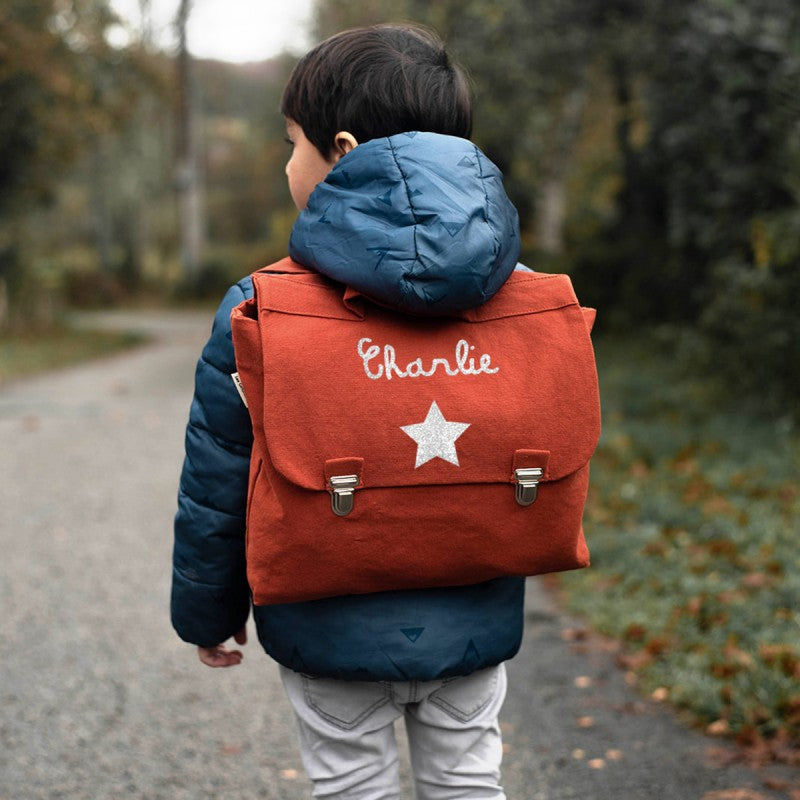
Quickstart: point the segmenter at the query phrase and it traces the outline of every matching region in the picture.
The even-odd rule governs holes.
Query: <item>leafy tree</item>
[[[545,176],[562,188],[585,95],[584,81],[591,54],[591,21],[585,10],[596,3],[573,0],[542,0],[533,3],[522,0],[470,0],[466,2],[443,0],[434,4],[415,0],[375,0],[357,5],[340,0],[329,0],[316,3],[315,30],[318,39],[354,25],[411,19],[435,29],[446,41],[449,49],[469,73],[474,87],[476,112],[474,138],[506,176],[507,187],[521,214],[523,232],[537,229],[537,195],[546,185],[542,164],[550,165]],[[561,24],[570,14],[581,19],[581,24]]]
[[[316,33],[319,38],[351,25],[409,18],[430,26],[441,34],[451,50],[470,73],[474,85],[476,113],[474,138],[505,174],[507,188],[520,213],[527,258],[536,262],[539,250],[559,254],[565,249],[565,230],[567,219],[567,184],[574,169],[576,143],[582,131],[586,106],[598,82],[612,82],[615,74],[620,75],[617,105],[629,105],[633,81],[650,51],[652,7],[660,0],[507,0],[443,0],[434,4],[413,0],[405,0],[401,3],[373,0],[363,8],[340,0],[320,0],[316,6]],[[625,117],[628,128],[621,130],[620,144],[626,143],[630,121]],[[612,104],[609,114],[618,111]]]
[[[476,139],[504,172],[511,196],[520,209],[527,261],[540,267],[542,251],[564,251],[553,267],[570,270],[583,300],[601,308],[602,328],[630,329],[665,322],[695,326],[682,355],[727,376],[740,390],[769,395],[787,407],[797,395],[798,356],[797,277],[800,272],[799,216],[800,66],[800,8],[794,0],[445,0],[432,4],[414,0],[371,0],[362,6],[339,0],[317,0],[316,32],[319,37],[350,25],[411,18],[436,28],[472,75],[477,100]],[[618,185],[610,203],[590,226],[582,218],[570,218],[570,205],[583,209],[589,180],[596,180],[577,159],[581,137],[610,136],[606,173]],[[611,121],[607,129],[586,130],[587,108]]]
[[[0,328],[28,315],[31,310],[23,305],[34,297],[30,281],[26,217],[31,209],[53,202],[58,181],[79,154],[105,134],[120,127],[129,114],[132,99],[141,89],[142,64],[136,51],[117,51],[108,44],[105,32],[117,21],[104,0],[54,0],[32,3],[21,0],[1,0],[0,5],[0,295],[5,296],[5,303],[0,303]]]
[[[733,259],[753,263],[752,227],[760,216],[794,204],[785,176],[791,174],[787,148],[800,118],[795,87],[798,80],[798,9],[790,0],[749,0],[745,2],[702,2],[658,3],[651,8],[648,22],[652,57],[643,64],[640,53],[629,49],[615,60],[613,72],[619,104],[624,110],[638,93],[643,109],[640,113],[649,134],[638,147],[631,139],[628,113],[621,116],[619,142],[623,182],[618,198],[616,217],[599,241],[582,243],[578,272],[604,308],[615,308],[618,321],[695,320],[710,298],[711,279],[717,263]]]

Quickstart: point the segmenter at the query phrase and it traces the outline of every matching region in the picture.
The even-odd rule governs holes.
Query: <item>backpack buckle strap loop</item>
[[[547,479],[547,469],[550,455],[550,451],[538,450],[523,450],[515,450],[512,468],[512,480],[515,484],[515,500],[521,506],[526,507],[531,505],[536,501],[540,482]]]
[[[355,489],[362,485],[363,458],[340,458],[327,460],[325,466],[326,487],[331,495],[331,508],[333,513],[338,516],[343,517],[351,513],[354,507]]]

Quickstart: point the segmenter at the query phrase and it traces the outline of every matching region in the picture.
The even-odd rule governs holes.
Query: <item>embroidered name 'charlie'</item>
[[[431,377],[440,370],[448,376],[490,374],[499,373],[499,367],[492,367],[491,356],[486,353],[476,356],[470,354],[476,349],[464,339],[460,339],[456,345],[453,363],[447,358],[437,357],[432,359],[427,367],[422,357],[411,360],[403,367],[397,364],[395,348],[389,343],[381,347],[372,343],[372,339],[364,337],[357,342],[357,351],[362,360],[364,371],[368,378],[377,380],[383,377],[390,381],[393,377],[402,378]]]

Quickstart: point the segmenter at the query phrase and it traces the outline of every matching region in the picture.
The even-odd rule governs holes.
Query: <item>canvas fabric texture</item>
[[[253,275],[254,296],[233,309],[231,324],[237,367],[252,420],[254,435],[247,510],[247,570],[256,606],[390,590],[474,584],[504,575],[531,575],[584,567],[590,560],[581,524],[588,483],[588,465],[600,434],[600,414],[596,372],[590,334],[594,311],[581,308],[567,276],[515,272],[491,300],[475,308],[436,318],[414,317],[379,306],[358,293],[286,259]],[[536,502],[523,507],[517,500],[515,469],[536,467],[542,471]],[[342,517],[332,511],[331,478],[356,475],[351,511]]]

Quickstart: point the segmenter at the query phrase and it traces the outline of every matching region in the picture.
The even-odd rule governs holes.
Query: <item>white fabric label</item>
[[[238,371],[231,374],[231,377],[245,407],[247,408],[248,406],[243,387]]]

